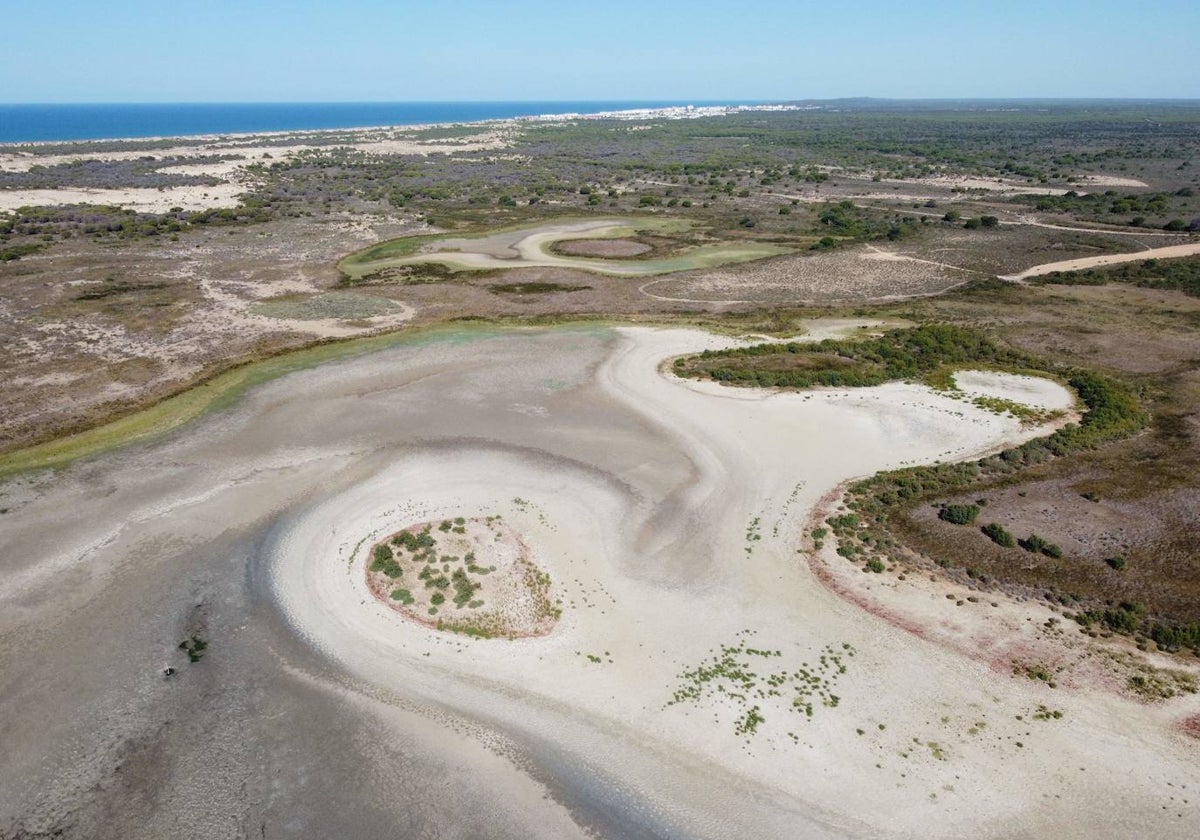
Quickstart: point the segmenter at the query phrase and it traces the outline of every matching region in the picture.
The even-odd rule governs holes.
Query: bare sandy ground
[[[572,464],[551,464],[477,447],[402,458],[367,482],[311,511],[289,528],[276,549],[276,582],[282,606],[300,631],[362,678],[486,715],[504,727],[572,743],[601,770],[647,794],[655,810],[700,836],[777,836],[789,830],[811,836],[1006,835],[1018,833],[1088,836],[1100,825],[1095,809],[1114,795],[1145,820],[1159,807],[1145,787],[1133,792],[1111,763],[1094,697],[1054,699],[1070,709],[1072,723],[1025,734],[1042,693],[1012,680],[983,679],[979,667],[904,636],[840,603],[812,580],[796,557],[800,526],[819,499],[845,478],[903,464],[966,457],[1033,434],[1014,423],[964,406],[918,386],[896,385],[854,393],[763,394],[664,380],[657,365],[672,354],[719,342],[696,332],[625,330],[621,345],[597,375],[605,390],[671,433],[693,474],[669,485],[640,468],[602,480]],[[366,607],[357,540],[410,518],[497,513],[521,530],[574,606],[548,639],[471,644],[446,657],[447,639],[432,631],[397,624],[387,608]],[[766,723],[752,739],[733,731],[739,703],[713,699],[692,707],[663,706],[663,683],[748,628],[760,644],[782,648],[784,668],[812,658],[827,644],[850,644],[861,653],[838,688],[842,703],[808,721],[777,697],[761,701]],[[1063,407],[1071,398],[1059,387],[976,373],[966,384],[991,394]],[[1177,748],[1139,760],[1186,780],[1188,755]],[[1166,750],[1171,740],[1129,705],[1122,723]],[[1041,800],[1047,789],[1071,803],[1047,808]],[[1103,823],[1127,815],[1104,808]],[[745,796],[776,807],[734,803]]]
[[[716,269],[668,276],[648,281],[640,286],[640,293],[657,300],[698,303],[779,303],[884,300],[921,296],[945,291],[970,279],[975,272],[958,267],[868,245],[819,254],[804,253],[744,264],[732,269]]]
[[[1018,273],[1004,276],[1000,279],[1016,281],[1057,272],[1076,271],[1150,259],[1163,259],[1193,256],[1200,254],[1200,242],[1191,243],[1148,249],[1126,254],[1112,254],[1068,260],[1037,265]]]
[[[41,815],[46,796],[75,816],[116,790],[101,825],[145,800],[152,816],[123,833],[78,830],[63,836],[162,836],[172,821],[209,819],[200,803],[236,813],[235,823],[305,837],[374,835],[378,818],[456,825],[480,808],[497,822],[456,832],[404,827],[408,836],[572,837],[592,828],[601,837],[1191,837],[1195,823],[1196,747],[1167,724],[1199,710],[1194,699],[1150,709],[1087,686],[1057,692],[903,631],[833,593],[808,567],[803,532],[816,506],[843,480],[891,466],[968,457],[1039,432],[913,384],[807,394],[768,393],[676,380],[660,370],[670,356],[732,341],[685,330],[592,328],[452,335],[301,372],[253,391],[242,403],[153,445],[112,454],[52,476],[4,485],[6,552],[0,567],[0,709],[9,725],[0,770],[0,821]],[[560,625],[542,639],[473,641],[409,623],[369,596],[362,567],[370,541],[414,521],[499,514],[520,533],[564,604]],[[788,694],[754,696],[764,720],[753,735],[734,729],[746,706],[729,693],[669,706],[683,671],[744,638],[779,654],[761,670],[812,668],[828,649],[857,651],[836,679],[837,703],[797,712]],[[1058,386],[968,374],[965,384],[1011,398],[1059,404],[1069,398]],[[197,604],[210,606],[210,653],[193,667],[175,649]],[[123,743],[165,744],[161,762],[104,761]],[[153,700],[175,724],[138,723]],[[358,754],[369,776],[329,773]],[[243,785],[243,795],[211,797],[227,777]],[[813,338],[858,326],[812,324]],[[1062,718],[1033,720],[1041,704],[1052,704]],[[217,731],[227,734],[217,761],[207,752]],[[164,681],[165,664],[178,666],[184,683]],[[126,795],[113,779],[164,779],[140,782]],[[212,728],[212,716],[241,728]]]
[[[1040,377],[1016,375],[991,371],[960,371],[954,374],[954,381],[959,390],[969,398],[981,397],[1002,399],[1016,402],[1036,409],[1048,411],[1068,411],[1073,405],[1072,395],[1056,383]]]
[[[52,166],[90,160],[117,161],[150,157],[165,161],[160,171],[166,174],[207,175],[223,180],[219,185],[116,189],[73,188],[0,190],[0,212],[24,206],[49,206],[69,204],[101,204],[127,207],[140,211],[163,213],[174,207],[195,210],[238,206],[253,177],[247,166],[287,158],[322,146],[301,142],[290,145],[271,145],[263,142],[266,138],[304,134],[319,135],[323,132],[294,132],[288,133],[177,138],[181,145],[148,151],[144,149],[88,151],[85,143],[78,154],[37,155],[0,146],[0,171],[26,172],[35,165]],[[476,135],[448,140],[419,140],[411,132],[415,129],[338,131],[356,138],[343,145],[376,156],[445,154],[504,149],[508,144],[515,128],[510,124],[482,125]],[[185,164],[165,163],[176,158],[205,158]]]
[[[1149,188],[1148,184],[1142,180],[1129,177],[1098,173],[1099,174],[1090,174],[1081,176],[1078,180],[1081,184],[1100,186],[1133,187],[1136,188]]]
[[[962,176],[940,175],[920,178],[902,179],[883,179],[883,183],[902,185],[923,184],[944,188],[966,190],[981,190],[1004,195],[1026,194],[1033,195],[1062,195],[1071,190],[1069,187],[1048,187],[1036,184],[993,178]]]
[[[0,211],[7,211],[26,206],[44,206],[86,204],[121,206],[140,211],[155,213],[165,213],[173,207],[180,207],[186,210],[200,210],[224,207],[237,207],[240,202],[240,195],[246,192],[246,186],[236,183],[225,183],[212,186],[182,186],[157,188],[134,188],[112,189],[78,188],[0,190]]]

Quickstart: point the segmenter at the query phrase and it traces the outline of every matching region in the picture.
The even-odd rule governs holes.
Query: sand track
[[[1180,258],[1200,255],[1200,242],[1190,243],[1147,249],[1131,253],[1102,255],[1054,262],[1037,265],[1018,273],[1002,276],[1003,280],[1018,281],[1057,272],[1065,272],[1082,270],[1144,260]]]

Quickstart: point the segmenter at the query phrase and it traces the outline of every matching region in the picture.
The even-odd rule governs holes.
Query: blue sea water
[[[379,103],[243,103],[117,104],[0,104],[0,143],[140,138],[149,137],[366,127],[472,121],[564,113],[590,113],[638,108],[688,105],[747,104],[738,102],[664,101],[650,102],[610,101],[550,102],[405,102]]]

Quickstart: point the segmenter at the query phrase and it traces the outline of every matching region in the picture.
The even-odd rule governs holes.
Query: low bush
[[[938,518],[949,523],[960,525],[967,525],[973,523],[980,511],[979,506],[972,504],[952,504],[942,506],[938,513]]]
[[[1009,548],[1015,547],[1016,541],[1011,533],[997,523],[989,523],[981,528],[981,531],[996,544],[1002,547]]]

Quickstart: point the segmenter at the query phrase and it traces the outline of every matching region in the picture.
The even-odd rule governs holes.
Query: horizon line
[[[1071,96],[1049,95],[890,97],[859,95],[855,96],[780,98],[703,98],[673,97],[621,99],[617,98],[537,99],[490,99],[300,100],[141,100],[113,101],[0,101],[0,107],[39,106],[124,106],[157,105],[361,105],[428,104],[607,104],[699,103],[714,104],[777,104],[866,101],[879,102],[1200,102],[1200,96]]]

